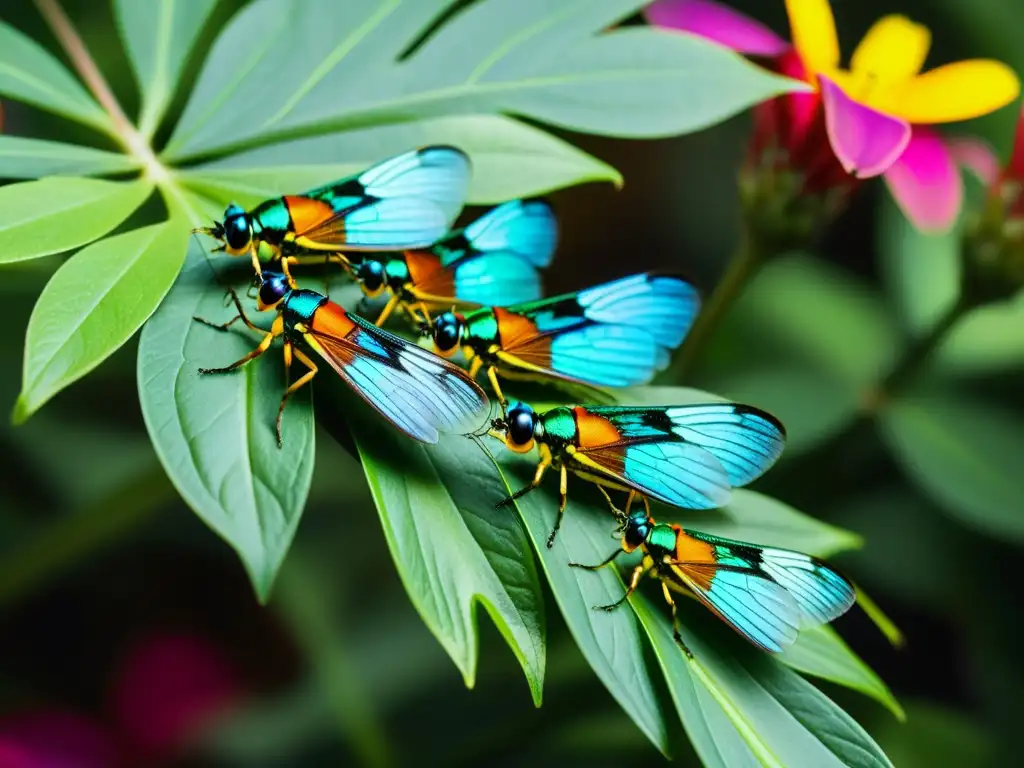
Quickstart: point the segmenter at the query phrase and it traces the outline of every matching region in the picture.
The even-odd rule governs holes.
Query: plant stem
[[[862,410],[868,414],[875,413],[895,394],[915,377],[959,320],[976,305],[962,291],[959,297],[939,318],[929,331],[913,340],[892,369],[878,384],[864,396]]]
[[[763,262],[763,251],[755,245],[751,233],[744,227],[741,233],[741,239],[725,273],[717,285],[709,300],[698,315],[671,370],[675,380],[679,380],[689,373],[698,357],[729,309],[739,297],[747,284],[756,273]]]
[[[68,56],[73,66],[96,100],[108,114],[113,125],[115,136],[129,152],[138,158],[146,168],[147,174],[156,180],[162,180],[166,175],[166,170],[159,162],[145,138],[138,132],[126,115],[81,38],[57,0],[34,0],[36,6]]]

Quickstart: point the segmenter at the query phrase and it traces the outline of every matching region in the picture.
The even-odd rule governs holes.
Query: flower
[[[984,59],[955,62],[920,74],[930,46],[930,34],[926,28],[900,15],[885,16],[872,26],[852,55],[849,69],[840,68],[840,54],[833,16],[827,0],[786,0],[793,42],[792,46],[763,25],[713,0],[658,0],[646,9],[647,20],[657,26],[696,34],[747,55],[778,59],[794,51],[802,66],[799,78],[816,88],[810,99],[820,101],[828,140],[843,169],[860,179],[882,174],[904,212],[915,225],[924,230],[944,230],[954,221],[962,198],[961,180],[952,156],[931,125],[977,117],[1009,104],[1020,92],[1017,74],[1000,62]]]

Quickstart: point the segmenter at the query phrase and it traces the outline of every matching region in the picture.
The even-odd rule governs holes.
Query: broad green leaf
[[[91,175],[120,173],[138,169],[139,161],[131,156],[75,145],[16,136],[0,135],[0,178],[26,179],[57,175]]]
[[[625,606],[610,612],[594,610],[594,606],[610,604],[622,597],[625,587],[611,567],[594,572],[567,566],[570,561],[595,565],[620,546],[613,534],[617,524],[605,508],[599,511],[594,504],[580,501],[577,496],[584,490],[584,481],[570,482],[568,505],[563,526],[550,549],[545,544],[555,522],[557,499],[545,489],[531,492],[516,502],[523,523],[538,555],[557,604],[576,643],[597,676],[624,710],[658,749],[667,754],[668,747],[666,726],[644,656],[640,629],[635,618]],[[501,452],[499,462],[501,479],[509,492],[520,489],[532,476],[536,458],[517,456],[491,441]]]
[[[708,765],[759,764],[776,768],[821,768],[825,766],[888,766],[892,765],[872,738],[851,718],[811,684],[767,654],[747,644],[702,607],[685,600],[679,600],[680,634],[695,658],[689,662],[672,638],[670,613],[651,604],[646,597],[636,592],[629,600],[652,641],[685,727],[696,745]],[[745,743],[745,750],[736,742],[739,738]]]
[[[113,132],[111,121],[100,106],[62,64],[41,46],[10,25],[0,22],[0,94],[64,116],[109,133]]]
[[[899,337],[878,295],[845,271],[825,261],[794,254],[768,263],[744,292],[723,324],[723,335],[735,345],[739,354],[707,371],[700,384],[727,397],[772,411],[786,426],[790,437],[787,456],[806,450],[841,430],[857,416],[865,389],[889,371],[897,353]]]
[[[221,332],[192,321],[196,315],[215,321],[227,321],[234,312],[224,304],[224,287],[218,283],[212,266],[219,262],[208,258],[193,238],[182,273],[154,315],[143,328],[138,351],[138,390],[145,422],[158,456],[178,491],[196,514],[236,550],[247,570],[260,601],[265,601],[299,522],[309,488],[314,460],[314,427],[308,391],[295,394],[283,416],[284,449],[277,446],[273,425],[285,383],[277,344],[262,358],[230,374],[203,376],[197,372],[200,367],[226,366],[254,349],[259,338],[244,329]],[[189,197],[189,224],[194,226],[213,213],[212,207]]]
[[[441,143],[455,145],[469,154],[474,165],[468,201],[484,205],[521,197],[542,194],[558,188],[589,181],[608,181],[621,186],[622,178],[616,170],[558,138],[513,119],[495,115],[464,115],[429,119],[346,132],[277,144],[243,153],[185,170],[179,174],[184,183],[224,202],[235,201],[250,207],[276,195],[304,190],[358,172],[383,159],[418,146]]]
[[[419,3],[356,1],[339,6],[325,2],[296,5],[286,0],[259,0],[240,11],[216,41],[167,151],[175,159],[291,136],[459,113],[514,113],[577,131],[632,137],[666,136],[702,129],[773,95],[805,87],[775,76],[722,47],[695,37],[640,26],[604,31],[644,5],[636,0],[579,0],[553,5],[546,0],[483,0],[453,14],[407,58],[400,58],[424,29],[449,3],[443,0]]]
[[[883,681],[849,647],[831,627],[812,627],[801,630],[797,642],[785,650],[780,656],[781,661],[796,670],[861,692],[873,698],[887,708],[900,720],[905,720],[905,712]]]
[[[524,670],[536,706],[541,704],[546,653],[543,599],[532,553],[520,522],[511,509],[494,509],[504,495],[492,462],[466,437],[446,436],[435,446],[421,446],[370,413],[368,418],[352,417],[350,423],[392,554],[407,592],[423,619],[461,671],[468,687],[474,686],[478,651],[475,605],[478,601],[491,616]],[[366,408],[353,395],[352,408]]]
[[[646,597],[635,594],[630,598],[630,604],[648,636],[665,678],[678,715],[695,750],[706,768],[740,768],[744,766],[759,767],[767,764],[755,743],[752,747],[744,737],[743,724],[736,722],[736,715],[728,706],[715,698],[704,683],[693,673],[691,664],[674,639],[670,623],[665,621]]]
[[[182,219],[135,230],[93,243],[64,263],[44,289],[37,302],[26,333],[22,391],[16,404],[14,418],[20,424],[59,391],[89,372],[125,343],[154,311],[170,288],[181,266],[187,246],[188,226]]]
[[[39,180],[7,185],[0,188],[0,263],[24,260],[61,252],[86,244],[106,234],[119,224],[144,202],[153,189],[152,183],[146,180],[119,182],[70,177],[66,178],[52,177]]]
[[[767,546],[785,548],[820,557],[827,558],[841,552],[859,548],[864,541],[856,534],[820,521],[798,511],[786,504],[763,494],[743,489],[735,489],[730,504],[719,511],[679,511],[663,508],[669,517],[687,527],[715,535]]]
[[[143,3],[136,0],[116,0],[114,6],[120,34],[138,83],[142,106],[138,123],[140,132],[147,137],[151,137],[174,93],[189,52],[217,0],[152,0]]]
[[[911,390],[890,402],[879,416],[882,433],[895,458],[914,482],[952,516],[968,526],[996,537],[1024,541],[1024,516],[1019,503],[1024,496],[1024,476],[1021,472],[1021,458],[1024,454],[1024,423],[1018,414],[1003,407],[948,390]]]
[[[1024,292],[1005,301],[975,309],[957,323],[935,354],[936,368],[942,372],[969,374],[978,374],[995,371],[1010,371],[1018,369],[1024,364]]]

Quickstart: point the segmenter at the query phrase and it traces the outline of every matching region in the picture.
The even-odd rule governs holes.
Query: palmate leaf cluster
[[[617,171],[531,122],[582,132],[636,138],[676,135],[706,127],[774,94],[798,87],[699,39],[629,25],[607,30],[639,9],[637,0],[484,0],[467,4],[443,0],[255,0],[230,19],[206,52],[193,50],[216,1],[114,0],[114,13],[139,89],[141,107],[133,128],[101,105],[56,57],[9,25],[0,23],[0,94],[95,129],[97,148],[0,135],[0,178],[28,180],[0,187],[0,261],[17,270],[19,262],[76,251],[58,267],[36,303],[26,337],[22,390],[13,417],[23,422],[59,391],[86,375],[140,330],[137,389],[152,444],[175,488],[200,517],[238,552],[260,598],[265,601],[301,518],[315,457],[313,409],[308,396],[297,398],[284,417],[285,450],[277,450],[272,425],[283,375],[269,359],[230,376],[201,380],[197,368],[234,361],[251,348],[252,339],[198,326],[192,316],[226,317],[223,282],[245,277],[227,257],[213,258],[188,230],[211,221],[230,200],[244,204],[323,183],[415,146],[446,142],[467,150],[475,167],[469,203],[492,203],[590,181],[623,182]],[[399,575],[426,623],[471,685],[476,671],[478,604],[492,618],[521,664],[535,702],[541,703],[545,665],[544,577],[571,632],[598,677],[648,738],[667,754],[672,704],[702,760],[709,765],[888,765],[887,759],[861,727],[794,670],[860,690],[901,714],[886,686],[827,628],[805,633],[796,647],[777,659],[758,654],[693,605],[682,607],[686,637],[698,660],[689,664],[674,645],[667,613],[642,595],[631,599],[633,610],[594,612],[591,605],[615,601],[625,588],[614,570],[587,573],[566,567],[568,561],[597,562],[615,546],[609,517],[584,487],[574,489],[564,531],[553,549],[542,546],[555,515],[552,497],[541,491],[523,499],[514,515],[493,505],[530,472],[523,459],[495,460],[461,437],[425,449],[387,430],[338,385],[326,390],[343,403]],[[684,518],[700,530],[825,556],[859,546],[859,539],[754,492],[741,492],[723,513]],[[206,56],[165,145],[153,147],[190,56]],[[647,388],[622,395],[631,402],[689,402],[711,396],[691,390]],[[156,194],[165,213],[141,223],[139,209]]]

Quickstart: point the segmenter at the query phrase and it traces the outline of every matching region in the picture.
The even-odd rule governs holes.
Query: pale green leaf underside
[[[646,137],[672,135],[701,129],[777,93],[804,87],[775,76],[725,49],[693,36],[672,34],[646,27],[602,31],[643,5],[635,0],[568,0],[554,5],[546,0],[485,0],[455,14],[408,59],[398,60],[426,24],[450,2],[362,1],[330,6],[331,13],[294,13],[288,0],[261,0],[241,10],[216,42],[167,151],[175,159],[248,143],[266,143],[272,138],[459,113],[516,113],[573,130],[619,136]]]
[[[657,748],[667,755],[668,741],[666,724],[643,653],[642,634],[635,618],[629,610],[595,611],[592,606],[612,603],[623,595],[623,582],[610,567],[594,572],[568,567],[570,561],[591,564],[600,562],[620,545],[612,535],[616,524],[606,509],[599,512],[578,500],[582,483],[577,481],[574,491],[571,487],[565,522],[552,548],[546,548],[546,540],[554,524],[557,502],[551,493],[541,490],[528,494],[517,502],[521,517],[536,550],[558,606],[578,646],[597,676],[624,710]],[[515,456],[498,446],[502,479],[510,491],[517,490],[530,479],[535,459]]]
[[[492,464],[470,439],[447,435],[435,446],[418,445],[375,416],[361,400],[350,394],[351,408],[365,410],[349,419],[392,554],[407,592],[424,620],[460,670],[469,687],[475,682],[478,647],[474,602],[479,602],[489,613],[522,666],[535,703],[539,706],[542,695],[545,659],[545,623],[542,594],[531,551],[522,527],[511,509],[494,509],[503,493]]]
[[[27,179],[57,175],[93,175],[121,173],[137,169],[141,164],[132,156],[110,152],[82,146],[16,136],[0,135],[0,178]]]
[[[152,135],[174,93],[188,54],[205,21],[217,0],[149,0],[143,3],[136,0],[116,0],[114,7],[120,33],[135,74],[142,101],[139,127],[144,136]]]
[[[892,765],[868,734],[850,717],[812,685],[774,659],[743,642],[702,607],[685,600],[680,601],[681,635],[696,659],[689,663],[673,640],[669,612],[659,609],[638,593],[629,600],[654,644],[682,720],[692,738],[699,735],[698,752],[712,764],[740,765],[759,764],[776,768],[820,768],[826,766],[888,766]],[[694,696],[694,690],[709,692],[713,701]],[[741,739],[746,751],[737,743]]]
[[[0,94],[81,122],[109,133],[113,131],[109,117],[68,70],[54,57],[37,43],[6,23],[0,22]]]
[[[153,187],[150,181],[116,182],[82,178],[49,177],[41,180],[6,185],[0,189],[0,263],[24,260],[61,252],[86,244],[106,234],[124,220],[149,196]]]
[[[1024,447],[1024,423],[1016,414],[1002,407],[948,391],[920,389],[911,391],[888,404],[879,416],[883,435],[895,457],[910,477],[937,503],[962,523],[997,537],[1024,541],[1024,516],[1020,512],[1020,501],[1024,496],[1024,477],[1020,470]]]
[[[512,119],[495,115],[464,115],[407,122],[282,143],[242,153],[186,170],[179,174],[184,183],[222,201],[251,206],[277,195],[305,190],[361,171],[388,156],[430,144],[452,144],[469,154],[473,167],[468,202],[479,204],[499,203],[509,199],[543,194],[558,188],[589,181],[608,181],[621,186],[622,178],[614,168],[545,132]]]
[[[15,420],[23,421],[56,393],[89,372],[127,341],[153,312],[169,289],[181,266],[187,244],[188,225],[180,219],[135,230],[93,243],[62,265],[45,287],[32,313],[27,331],[22,390],[16,406]]]
[[[194,314],[223,323],[235,312],[224,305],[224,291],[194,238],[190,245],[185,267],[156,313],[143,328],[138,355],[138,391],[147,428],[161,462],[180,494],[196,513],[239,553],[261,601],[265,601],[295,532],[306,501],[314,462],[314,427],[308,390],[294,396],[284,414],[284,450],[277,447],[273,423],[285,382],[278,344],[262,358],[234,373],[201,377],[197,368],[225,366],[244,356],[256,345],[259,337],[243,328],[222,333],[193,321]],[[190,224],[211,212],[194,202]]]

